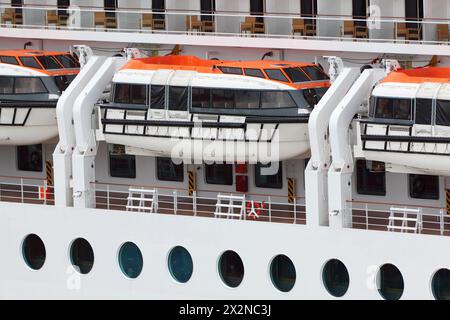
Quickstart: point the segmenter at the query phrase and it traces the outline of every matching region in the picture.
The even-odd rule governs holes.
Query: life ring
[[[259,202],[255,201],[251,200],[253,201],[248,201],[246,205],[247,213],[248,217],[253,220],[254,220],[258,219],[261,214],[262,209],[265,209],[265,202]]]

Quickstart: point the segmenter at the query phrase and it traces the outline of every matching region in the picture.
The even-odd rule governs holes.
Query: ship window
[[[385,164],[381,162],[371,161],[359,160],[356,162],[357,176],[357,193],[359,194],[381,196],[386,196],[386,185],[385,168]]]
[[[450,126],[450,101],[438,100],[436,104],[436,125],[449,126]]]
[[[436,300],[450,300],[450,270],[448,269],[439,269],[434,275],[432,279],[432,291],[434,296]]]
[[[36,144],[38,145],[20,146],[17,147],[17,152],[18,170],[23,171],[38,172],[42,172],[43,168],[42,144]]]
[[[248,76],[256,77],[261,78],[265,78],[265,76],[261,70],[259,69],[246,68],[245,71],[245,75]]]
[[[14,88],[14,92],[17,94],[33,94],[46,93],[48,92],[41,79],[36,77],[16,77],[15,79]]]
[[[325,80],[329,80],[329,78],[322,70],[315,66],[309,66],[307,67],[303,67],[302,70],[312,79],[310,80],[316,81]]]
[[[59,76],[55,76],[54,79],[55,83],[58,88],[59,92],[62,92],[66,90],[75,77],[75,75],[63,75]]]
[[[290,92],[284,91],[263,91],[261,95],[261,107],[264,108],[290,108],[297,107],[297,106],[295,102],[289,93]]]
[[[16,58],[17,57],[9,56],[0,56],[0,61],[3,63],[15,65],[19,65],[19,63]]]
[[[277,255],[272,261],[270,267],[270,273],[272,282],[275,287],[282,292],[287,292],[291,291],[295,284],[296,280],[296,270],[294,265],[291,259],[285,255]]]
[[[224,185],[233,185],[233,166],[230,164],[205,164],[205,178],[207,184]]]
[[[158,180],[163,181],[167,181],[184,182],[184,167],[183,163],[179,164],[174,163],[171,158],[157,157],[157,176]]]
[[[412,120],[411,113],[411,105],[412,100],[408,99],[399,99],[377,97],[377,104],[375,114],[375,118],[393,119],[404,120]]]
[[[151,88],[151,109],[165,109],[165,86],[159,85],[152,85]]]
[[[344,296],[348,289],[349,285],[349,274],[347,269],[345,265],[341,261],[336,259],[332,259],[325,264],[322,275],[323,282],[327,290],[332,296],[336,297],[340,297]]]
[[[129,278],[133,279],[137,278],[140,274],[142,270],[143,266],[143,257],[141,252],[137,245],[132,242],[127,242],[122,245],[119,251],[119,264],[121,269],[125,276]]]
[[[261,188],[283,189],[283,183],[282,164],[280,161],[279,163],[267,164],[263,164],[259,163],[255,165],[255,186]]]
[[[241,68],[233,67],[223,67],[221,66],[217,68],[221,71],[223,72],[221,73],[227,74],[242,75],[243,73],[242,69]]]
[[[70,55],[56,55],[55,57],[64,67],[65,68],[77,68],[79,67],[79,63]]]
[[[155,12],[165,12],[165,0],[152,0],[152,11]],[[153,14],[153,18],[156,19],[164,20],[165,18],[164,14]]]
[[[54,59],[50,56],[38,56],[37,58],[43,67],[48,70],[57,69],[62,69],[62,66]]]
[[[0,77],[0,94],[13,94],[14,77]]]
[[[216,10],[216,5],[215,0],[202,0],[200,1],[201,15],[202,13],[201,20],[204,21],[213,21],[214,19],[214,13]]]
[[[299,68],[285,68],[284,71],[292,82],[296,83],[303,82],[311,81],[305,73]]]
[[[434,102],[430,99],[418,99],[416,100],[416,104],[415,123],[418,124],[427,125],[431,125],[432,121],[432,102]]]
[[[71,262],[78,272],[82,274],[86,274],[90,272],[93,266],[94,262],[94,255],[93,250],[91,246],[88,241],[82,238],[77,238],[79,239],[74,240],[71,246],[70,252],[70,256]]]
[[[212,92],[212,97],[213,107],[216,108],[220,108],[231,109],[235,108],[235,105],[234,90],[226,89],[213,89]]]
[[[404,287],[404,283],[403,278],[401,273],[397,267],[391,264],[384,264],[379,270],[377,276],[377,287],[380,294],[385,300],[399,300],[403,293]]]
[[[192,258],[189,252],[183,247],[179,246],[173,248],[170,253],[168,259],[168,265],[170,273],[175,280],[181,283],[185,283],[189,281],[192,275],[193,271],[193,263]]]
[[[228,286],[232,288],[238,287],[241,283],[243,279],[244,275],[244,267],[243,262],[239,255],[235,251],[228,250],[221,255],[218,265],[219,271],[220,276],[223,282]]]
[[[41,238],[35,234],[29,234],[24,240],[22,246],[22,254],[24,259],[26,263],[30,268],[34,270],[38,270],[42,268],[45,262],[46,258],[46,251],[45,246]]]
[[[129,155],[125,154],[125,147],[122,145],[109,145],[109,162],[110,176],[117,178],[125,178],[136,179],[136,157],[133,155]]]
[[[114,103],[130,104],[134,104],[145,105],[146,103],[146,85],[140,85],[128,84],[116,83],[114,91]]]
[[[178,87],[172,86],[170,87],[169,88],[169,110],[180,111],[187,111],[188,103],[188,88],[186,87]]]
[[[260,104],[260,91],[250,90],[238,90],[235,92],[236,108],[251,109],[259,108]]]
[[[439,177],[430,175],[423,175],[409,174],[409,190],[411,198],[422,199],[439,200]]]
[[[281,71],[280,69],[265,69],[265,72],[269,78],[269,79],[278,81],[289,82],[289,81],[286,77]]]
[[[18,58],[20,59],[23,65],[23,66],[32,68],[41,69],[42,69],[41,65],[36,61],[34,57],[22,57]]]
[[[192,88],[192,107],[195,108],[210,108],[211,106],[211,89],[205,88]]]

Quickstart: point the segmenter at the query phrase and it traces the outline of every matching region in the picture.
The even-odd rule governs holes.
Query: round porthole
[[[181,283],[185,283],[189,281],[192,275],[193,271],[193,263],[192,258],[189,252],[185,248],[181,246],[176,246],[178,247],[173,248],[169,254],[168,261],[168,266],[170,273],[175,280]]]
[[[93,266],[94,262],[94,255],[93,250],[91,246],[88,241],[82,238],[77,238],[79,239],[74,240],[71,246],[70,251],[70,257],[72,265],[76,268],[76,270],[82,274],[86,274],[90,272]]]
[[[45,246],[41,238],[35,234],[29,234],[24,240],[22,246],[22,252],[24,259],[26,263],[31,269],[36,270],[41,269],[45,262],[46,258],[46,251]]]
[[[340,297],[344,296],[348,289],[349,285],[349,275],[348,271],[346,267],[339,259],[333,259],[328,261],[325,265],[323,269],[322,276],[323,282],[325,287],[330,294],[335,297]]]
[[[218,266],[220,275],[223,282],[228,286],[232,288],[238,287],[241,283],[243,279],[244,275],[244,267],[241,257],[235,252],[230,250],[223,253],[220,258]]]
[[[296,270],[294,265],[291,259],[285,255],[277,255],[272,261],[270,267],[270,273],[272,282],[275,287],[282,292],[287,292],[291,291],[295,284],[296,280]]]
[[[437,271],[434,275],[432,281],[432,289],[433,295],[436,300],[450,300],[450,270],[445,268]]]
[[[119,264],[121,269],[125,276],[132,279],[137,278],[140,274],[142,270],[143,266],[143,257],[141,252],[137,245],[132,242],[126,242],[121,246],[119,253]]]
[[[403,294],[404,288],[404,282],[403,277],[399,269],[395,265],[391,264],[384,264],[379,270],[377,276],[377,287],[380,294],[385,300],[399,300]]]

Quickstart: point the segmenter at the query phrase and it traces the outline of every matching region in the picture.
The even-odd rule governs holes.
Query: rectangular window
[[[377,105],[375,113],[376,118],[392,119],[405,120],[412,120],[412,112],[411,114],[412,100],[410,99],[397,99],[378,97],[377,100]]]
[[[289,82],[289,81],[280,69],[265,69],[265,72],[269,78],[270,79],[272,80],[285,82]]]
[[[235,108],[235,105],[234,90],[228,89],[213,89],[212,92],[212,98],[213,108],[231,109]]]
[[[411,198],[422,199],[439,200],[439,177],[437,176],[409,174],[409,190]]]
[[[116,8],[118,8],[118,0],[104,0],[104,7],[106,14],[107,17],[114,17],[116,16],[115,13]]]
[[[265,11],[265,5],[264,0],[250,0],[250,14],[252,15],[263,16]],[[256,21],[258,22],[262,22],[264,21],[263,17],[257,17]]]
[[[227,74],[242,75],[243,73],[242,69],[241,68],[233,67],[221,67],[219,66],[218,68],[222,73]]]
[[[357,193],[360,194],[366,195],[385,196],[386,194],[385,164],[381,162],[360,160],[357,160],[356,164],[357,174]]]
[[[299,68],[285,68],[284,71],[290,79],[293,83],[307,82],[312,80],[306,75],[304,71],[303,71]]]
[[[408,22],[407,24],[407,28],[419,28],[419,24],[418,23],[414,23],[414,21],[420,21],[423,17],[424,8],[423,5],[423,0],[405,0],[405,18],[406,16]]]
[[[127,84],[118,83],[115,84],[114,97],[114,102],[116,103],[129,104],[133,104],[146,105],[146,92],[147,88],[146,85],[141,85]]]
[[[17,57],[9,56],[1,56],[0,59],[1,62],[4,63],[14,65],[19,65],[19,63],[16,58]]]
[[[450,126],[450,101],[440,100],[438,100],[436,104],[436,125],[449,126]]]
[[[152,11],[155,12],[165,12],[165,0],[152,0]],[[156,19],[163,20],[165,19],[165,15],[163,14],[153,14],[153,18]]]
[[[329,80],[329,79],[328,75],[321,70],[321,69],[316,66],[307,66],[309,67],[305,67],[301,68],[309,77],[312,81],[316,81]]]
[[[42,172],[43,168],[43,158],[42,147],[41,143],[36,145],[20,146],[17,147],[17,160],[18,170],[24,171],[37,172]]]
[[[129,155],[125,154],[125,146],[121,145],[114,145],[108,145],[109,151],[109,162],[110,176],[117,178],[123,178],[136,179],[136,160],[134,155]]]
[[[41,64],[44,68],[44,69],[49,70],[62,69],[62,66],[54,59],[50,56],[38,56],[37,58]]]
[[[211,106],[211,89],[205,88],[192,88],[192,107],[195,108],[210,108]]]
[[[416,99],[416,104],[415,123],[418,124],[427,125],[431,125],[432,123],[432,106],[433,100],[429,99]]]
[[[265,78],[265,76],[261,70],[259,69],[248,68],[244,69],[246,77],[247,76],[249,76],[261,78]]]
[[[188,88],[186,87],[178,87],[172,86],[170,87],[169,88],[169,110],[178,111],[187,111],[188,107]]]
[[[353,0],[352,2],[352,6],[353,18],[358,20],[362,20],[367,18],[367,1],[369,0]],[[366,21],[354,21],[354,25],[362,26],[366,26]]]
[[[55,58],[64,68],[79,68],[80,66],[78,62],[70,55],[56,55]]]
[[[261,95],[261,107],[264,108],[291,108],[296,107],[296,103],[295,102],[289,93],[285,91],[263,91]]]
[[[214,19],[214,14],[216,9],[216,5],[215,0],[201,0],[200,2],[202,17],[201,15],[201,20],[204,21],[213,21]]]
[[[254,109],[259,108],[260,104],[260,91],[252,90],[236,90],[235,95],[236,104],[236,108],[249,109]]]
[[[68,17],[68,13],[66,9],[70,7],[70,0],[57,0],[57,6],[59,10],[58,11],[58,16]]]
[[[278,163],[262,165],[264,164],[255,164],[255,186],[261,188],[283,189],[283,184],[282,163],[280,162]]]
[[[38,63],[34,57],[21,57],[19,58],[23,65],[23,66],[32,68],[41,69],[42,69],[41,65]]]
[[[210,164],[212,165],[205,164],[205,178],[207,184],[224,185],[233,185],[233,165],[229,164]]]
[[[12,77],[0,77],[0,94],[13,94],[14,82],[14,78]]]
[[[17,94],[33,94],[46,93],[48,92],[41,79],[36,77],[19,77],[15,78],[14,88],[14,92]]]
[[[184,167],[183,163],[177,164],[174,163],[171,158],[157,157],[157,176],[158,180],[162,181],[166,181],[183,182],[184,180]]]
[[[317,0],[301,0],[301,16],[304,17],[315,17],[317,14]],[[305,24],[315,24],[317,20],[313,19],[305,19]]]
[[[151,109],[165,109],[165,93],[166,89],[165,86],[161,85],[152,85],[151,88]]]

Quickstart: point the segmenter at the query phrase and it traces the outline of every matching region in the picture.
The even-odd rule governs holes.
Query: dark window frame
[[[33,145],[17,146],[16,149],[16,161],[17,169],[18,171],[33,172],[43,172],[44,162],[44,149],[42,144],[35,144]],[[35,164],[35,168],[32,167],[28,161],[32,160],[27,158],[25,161],[28,162],[24,165],[26,166],[21,165],[22,157],[21,159],[22,152],[19,150],[23,149],[31,147],[37,147],[37,150],[32,150],[30,153],[30,150],[24,151],[23,155],[27,154],[25,155],[32,157],[34,153],[35,154],[39,157],[37,163]]]
[[[224,163],[223,164],[219,164],[213,163],[215,164],[204,164],[204,176],[206,184],[215,185],[227,185],[232,186],[234,181],[233,172],[233,165]],[[226,175],[223,180],[223,182],[211,180],[210,175],[209,177],[208,167],[212,167],[213,166],[223,166],[223,168],[226,168],[226,172],[224,169],[224,171]],[[214,174],[211,176],[217,176],[217,172],[218,171],[214,170]]]
[[[380,172],[370,172],[367,168],[367,160],[357,160],[355,165],[356,179],[356,192],[361,195],[380,196],[386,196],[386,171]],[[380,184],[383,184],[379,190],[374,189],[373,183],[371,184],[366,183],[362,184],[363,182],[369,180],[370,176],[366,177],[364,181],[361,180],[360,174],[364,174],[365,173],[368,175],[383,175],[382,179]],[[360,173],[360,169],[364,169],[365,172]],[[377,163],[382,163],[374,161]]]
[[[18,61],[17,57],[13,56],[0,56],[0,62],[7,64],[14,65],[20,65],[19,61]],[[14,63],[13,63],[5,61],[7,59],[12,59],[16,62]]]
[[[266,75],[265,74],[261,69],[255,68],[244,68],[244,75],[246,76],[258,78],[266,79]],[[249,71],[254,71],[258,73],[259,71],[259,75],[254,74],[250,74],[246,73]]]
[[[156,160],[156,176],[159,181],[179,182],[182,183],[184,182],[184,175],[185,177],[184,170],[184,163],[179,164],[175,164],[172,160],[171,158],[157,157]],[[169,159],[172,164],[175,175],[171,176],[162,176],[163,171],[160,170],[161,162],[162,161],[168,161]],[[181,166],[181,175],[177,177],[177,168],[180,169]]]
[[[136,163],[136,156],[134,155],[122,154],[114,154],[109,148],[110,146],[108,145],[108,169],[109,176],[113,178],[130,179],[136,179],[137,166]],[[134,166],[134,170],[135,171],[131,170],[129,175],[119,174],[114,174],[113,171],[112,159],[113,157],[120,158],[120,157],[125,159],[126,160],[131,161],[133,168]],[[114,148],[114,145],[110,147]]]
[[[21,56],[23,57],[19,57],[20,63],[21,61],[22,66],[30,68],[32,68],[40,70],[45,70],[43,66],[40,63],[36,57],[32,56]],[[24,62],[25,59],[29,59],[34,61],[36,63],[37,67],[32,66],[28,65]]]
[[[148,106],[149,102],[148,95],[148,85],[144,84],[127,83],[117,82],[118,83],[114,83],[113,94],[113,99],[114,103],[117,103],[131,105],[143,105]],[[133,102],[131,98],[132,98],[133,87],[144,87],[145,89],[145,103],[137,103]],[[128,86],[128,101],[126,102],[119,102],[115,99],[117,99],[116,93],[117,95],[117,86],[119,85],[123,85]]]
[[[273,81],[278,81],[286,83],[290,83],[290,81],[287,75],[281,69],[277,68],[270,68],[268,69],[264,69],[264,71],[268,78],[269,79]],[[272,77],[269,72],[273,72],[271,71],[280,73],[279,74],[283,76],[284,80],[283,79],[274,77],[272,73]]]
[[[239,67],[233,67],[221,66],[216,67],[224,74],[239,75],[244,75],[244,73],[243,68]],[[233,71],[232,70],[236,72],[230,72],[228,71]]]
[[[13,90],[13,94],[24,95],[44,94],[48,94],[49,92],[49,91],[45,84],[40,77],[36,77],[18,76],[14,76],[14,83]],[[16,83],[17,79],[32,79],[35,81],[39,81],[42,86],[45,89],[42,91],[30,92],[26,92],[20,93],[16,92]]]
[[[264,165],[260,163],[255,164],[254,167],[254,183],[255,187],[259,188],[270,189],[283,189],[284,183],[283,175],[284,177],[283,168],[283,162],[279,161],[279,166],[277,174],[270,176],[277,176],[278,181],[277,181],[272,184],[273,183],[269,181],[262,181],[260,180],[262,176],[261,173],[261,168],[265,166],[270,166],[268,165]]]
[[[409,196],[413,199],[432,200],[439,200],[440,198],[440,181],[439,176],[427,175],[412,174],[408,174],[408,176]],[[436,183],[434,187],[435,189],[430,191],[430,190],[423,191],[422,195],[418,194],[420,193],[414,190],[414,188],[416,188],[414,181],[414,178],[429,178],[435,180],[434,183]],[[425,188],[429,187],[430,186],[426,183],[424,187]]]
[[[149,109],[152,110],[166,110],[167,108],[167,94],[168,90],[166,85],[155,85],[151,84],[149,90]],[[154,97],[154,89],[160,89],[158,90],[162,91],[157,94],[161,96],[159,97],[158,98],[158,108],[155,108],[153,103]]]
[[[169,95],[168,108],[169,111],[188,111],[190,103],[189,102],[190,99],[189,88],[188,86],[169,86],[169,90],[168,95]],[[173,100],[175,95],[178,95],[177,104],[176,108],[175,109],[172,100]],[[176,90],[183,90],[182,94],[179,93],[181,92],[173,92]]]

